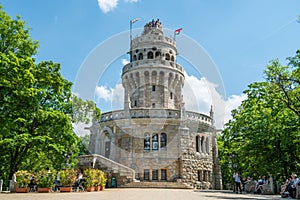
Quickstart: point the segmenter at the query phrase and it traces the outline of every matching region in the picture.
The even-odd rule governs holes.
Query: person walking
[[[241,178],[239,172],[235,172],[237,173],[234,173],[233,177],[235,180],[235,191],[236,193],[240,192],[242,195],[241,184]]]

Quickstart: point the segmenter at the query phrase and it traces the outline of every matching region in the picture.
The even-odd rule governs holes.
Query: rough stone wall
[[[185,128],[180,127],[180,120],[176,119],[169,119],[165,120],[159,119],[145,119],[143,118],[131,120],[131,125],[126,127],[126,123],[124,120],[114,121],[110,121],[100,124],[99,128],[108,127],[115,132],[114,145],[118,148],[114,150],[115,154],[112,156],[116,162],[132,168],[136,171],[136,178],[144,181],[144,170],[149,169],[150,182],[153,170],[158,170],[158,181],[160,181],[160,170],[165,169],[167,173],[167,181],[174,181],[178,179],[192,186],[198,186],[199,182],[208,184],[210,188],[215,185],[214,180],[219,178],[219,174],[215,174],[217,164],[216,166],[213,161],[214,156],[213,148],[214,142],[213,127],[195,122],[188,121]],[[167,133],[167,148],[156,151],[144,151],[144,133]],[[196,135],[206,138],[210,142],[204,144],[209,146],[205,148],[205,152],[196,152],[196,143]],[[91,146],[95,144],[95,139],[97,138],[94,134],[91,138]],[[98,134],[102,131],[96,130],[97,134]]]

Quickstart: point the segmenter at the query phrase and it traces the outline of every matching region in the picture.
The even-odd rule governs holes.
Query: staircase
[[[176,182],[130,182],[120,187],[127,188],[153,188],[170,189],[194,189],[193,187],[188,185],[184,183]]]
[[[135,175],[135,171],[132,169],[126,166],[109,159],[101,155],[95,154],[89,154],[91,155],[78,156],[77,158],[79,162],[77,163],[77,167],[85,168],[87,167],[91,167],[101,169],[104,171],[110,172],[112,173],[116,173],[120,176],[124,178],[126,178],[132,181],[134,180]]]

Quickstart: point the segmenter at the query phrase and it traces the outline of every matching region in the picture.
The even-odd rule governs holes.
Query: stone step
[[[174,182],[132,182],[124,185],[121,187],[128,188],[162,188],[179,189],[194,189],[194,188],[184,183]]]

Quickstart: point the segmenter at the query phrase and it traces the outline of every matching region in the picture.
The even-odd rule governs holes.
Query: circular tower
[[[182,89],[184,82],[184,74],[183,67],[176,63],[177,50],[175,41],[171,38],[164,36],[162,26],[159,20],[153,20],[144,26],[144,30],[141,36],[137,37],[131,41],[130,52],[130,62],[123,67],[122,76],[122,83],[125,90],[125,98],[124,106],[125,110],[129,108],[136,108],[140,109],[144,108],[173,109],[180,109],[182,101]]]

